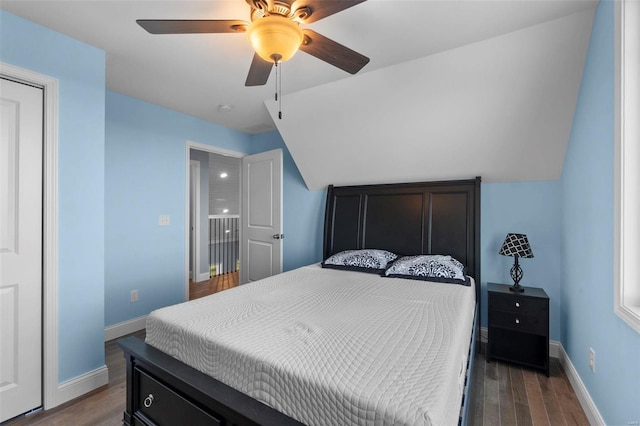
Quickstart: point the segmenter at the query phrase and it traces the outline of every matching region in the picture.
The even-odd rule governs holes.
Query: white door
[[[253,155],[245,156],[242,160],[242,208],[243,212],[242,231],[243,242],[242,246],[241,279],[242,283],[252,282],[282,272],[282,240],[283,236],[282,217],[282,151],[280,149]]]
[[[0,78],[0,422],[41,406],[42,369],[41,365],[42,347],[42,307],[41,303],[42,281],[42,192],[43,90]]]

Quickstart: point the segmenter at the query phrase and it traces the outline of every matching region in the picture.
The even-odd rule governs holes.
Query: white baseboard
[[[113,340],[118,338],[132,333],[144,329],[146,326],[146,320],[147,316],[145,315],[133,319],[109,326],[105,328],[105,335],[104,339],[106,343],[106,341]]]
[[[106,365],[58,385],[56,399],[57,405],[60,405],[85,394],[107,384],[108,384],[108,369]]]
[[[560,342],[550,340],[549,345],[549,356],[553,358],[558,358],[559,360],[560,354],[560,350],[561,346]],[[481,336],[482,342],[487,342],[488,340],[488,329],[482,326],[481,331]]]
[[[595,404],[587,390],[578,373],[562,346],[560,344],[560,353],[559,360],[566,374],[591,425],[605,425],[604,420],[600,414]]]

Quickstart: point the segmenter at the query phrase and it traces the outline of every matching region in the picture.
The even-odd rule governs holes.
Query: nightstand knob
[[[520,303],[518,302],[516,302],[515,305],[515,307],[519,308],[520,307]]]
[[[519,319],[516,318],[515,321],[516,324],[519,324],[520,323]]]

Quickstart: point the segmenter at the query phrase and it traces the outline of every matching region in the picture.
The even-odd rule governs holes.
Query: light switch
[[[170,225],[170,219],[168,215],[160,215],[159,218],[159,225],[162,226],[166,226]]]

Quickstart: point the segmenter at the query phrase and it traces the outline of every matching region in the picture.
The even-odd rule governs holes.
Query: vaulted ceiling
[[[346,79],[292,93],[283,99],[283,120],[277,118],[277,106],[273,101],[266,102],[276,124],[309,188],[318,189],[330,184],[337,185],[468,178],[479,176],[488,182],[552,180],[560,178],[568,143],[590,36],[594,9],[589,9],[560,18]]]
[[[282,119],[277,119],[277,106],[273,103],[274,73],[264,87],[243,86],[253,53],[244,34],[149,35],[136,24],[135,19],[249,19],[249,7],[244,0],[209,1],[61,0],[23,1],[2,0],[0,8],[107,51],[107,88],[251,134],[278,129],[310,189],[324,188],[328,183],[345,184],[437,179],[480,176],[489,181],[556,179],[561,172],[587,50],[596,1],[517,0],[505,1],[465,0],[370,0],[312,24],[308,27],[371,58],[370,62],[355,77],[302,52],[283,65]],[[221,110],[220,105],[230,105],[231,111]]]

